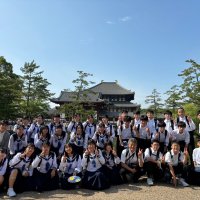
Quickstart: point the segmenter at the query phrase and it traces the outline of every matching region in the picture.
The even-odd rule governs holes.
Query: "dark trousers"
[[[134,173],[132,173],[124,168],[121,168],[120,173],[121,176],[124,183],[127,183],[128,181],[128,179],[130,179],[135,183],[137,183],[139,178],[141,177],[141,170],[139,166],[133,165],[132,166],[130,165],[129,167],[136,170],[136,172]]]
[[[148,178],[153,178],[154,180],[158,180],[162,178],[163,174],[163,170],[159,168],[157,164],[152,162],[145,162],[144,165],[145,170],[147,173]]]

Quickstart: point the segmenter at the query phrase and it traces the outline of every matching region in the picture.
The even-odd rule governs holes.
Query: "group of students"
[[[30,190],[39,192],[61,188],[66,189],[77,187],[77,184],[68,183],[68,178],[72,176],[77,176],[81,178],[81,187],[90,189],[101,190],[108,188],[112,185],[126,183],[129,181],[137,182],[141,176],[147,174],[147,185],[153,185],[154,181],[158,181],[162,180],[168,183],[172,182],[176,186],[178,182],[184,186],[189,186],[188,182],[194,184],[200,185],[200,139],[196,140],[198,148],[195,148],[194,135],[195,125],[191,118],[186,116],[183,108],[179,108],[177,121],[172,120],[172,113],[168,111],[164,113],[165,118],[162,120],[155,120],[151,110],[145,115],[140,116],[139,112],[135,113],[133,119],[127,115],[127,111],[121,114],[117,123],[117,131],[108,121],[108,116],[103,117],[99,124],[94,124],[94,119],[92,115],[88,116],[87,121],[82,124],[80,115],[76,114],[66,129],[60,121],[60,115],[55,115],[51,124],[45,126],[42,114],[38,116],[35,122],[29,125],[26,118],[23,119],[22,124],[17,124],[14,128],[14,132],[11,136],[6,130],[6,121],[0,121],[0,188],[8,187],[7,194],[11,197],[16,195],[16,193]],[[113,145],[116,146],[117,151],[114,150]]]

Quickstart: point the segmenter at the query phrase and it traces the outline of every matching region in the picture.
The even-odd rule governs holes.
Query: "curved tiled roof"
[[[121,86],[116,82],[102,82],[90,88],[90,90],[94,91],[95,92],[99,92],[103,94],[101,95],[108,95],[106,94],[113,95],[135,95],[133,94],[135,93],[130,90],[128,90]]]

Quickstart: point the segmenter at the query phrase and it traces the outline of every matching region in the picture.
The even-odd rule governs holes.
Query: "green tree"
[[[146,98],[145,103],[150,104],[151,104],[150,107],[154,112],[155,114],[156,117],[159,111],[163,105],[161,102],[162,102],[162,100],[159,91],[158,93],[156,89],[153,89],[152,94],[148,96],[146,96]]]
[[[193,60],[189,59],[191,60],[186,60],[186,62],[191,64],[192,65],[188,68],[182,71],[178,76],[182,77],[184,79],[183,84],[180,85],[182,92],[182,98],[186,101],[184,102],[196,104],[198,107],[199,109],[200,107],[200,65]]]
[[[17,74],[13,73],[13,67],[11,63],[7,62],[5,58],[2,55],[0,58],[0,118],[3,119],[15,119],[16,117],[20,115],[20,111],[19,107],[21,99],[22,91],[22,82]]]
[[[167,108],[172,109],[173,113],[175,113],[177,108],[181,106],[179,105],[182,105],[181,101],[182,99],[180,95],[181,94],[180,87],[176,85],[175,85],[171,87],[170,90],[165,93],[166,95],[167,93],[168,97],[165,101],[166,105]]]
[[[25,63],[21,70],[23,74],[22,78],[23,82],[23,98],[22,109],[27,116],[32,117],[40,113],[46,113],[46,112],[49,108],[49,98],[53,95],[47,88],[50,84],[46,79],[42,77],[43,73],[43,71],[38,71],[39,67],[33,60],[31,63]]]
[[[92,81],[87,80],[89,76],[90,77],[94,75],[93,74],[82,72],[84,71],[77,71],[78,73],[78,78],[72,81],[73,84],[75,84],[75,89],[74,91],[70,91],[68,90],[71,96],[71,100],[72,99],[71,103],[67,103],[63,105],[60,107],[60,111],[65,113],[66,118],[71,119],[69,118],[75,114],[75,113],[79,113],[82,117],[84,120],[88,114],[94,114],[95,112],[93,109],[89,108],[90,103],[88,97],[89,99],[89,94],[94,93],[88,89],[94,82]]]

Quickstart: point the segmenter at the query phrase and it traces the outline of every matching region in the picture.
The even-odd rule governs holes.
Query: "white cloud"
[[[112,21],[107,20],[105,23],[110,25],[114,24],[116,24]]]
[[[121,18],[118,20],[121,22],[126,22],[131,20],[132,18],[130,16],[126,16]]]

